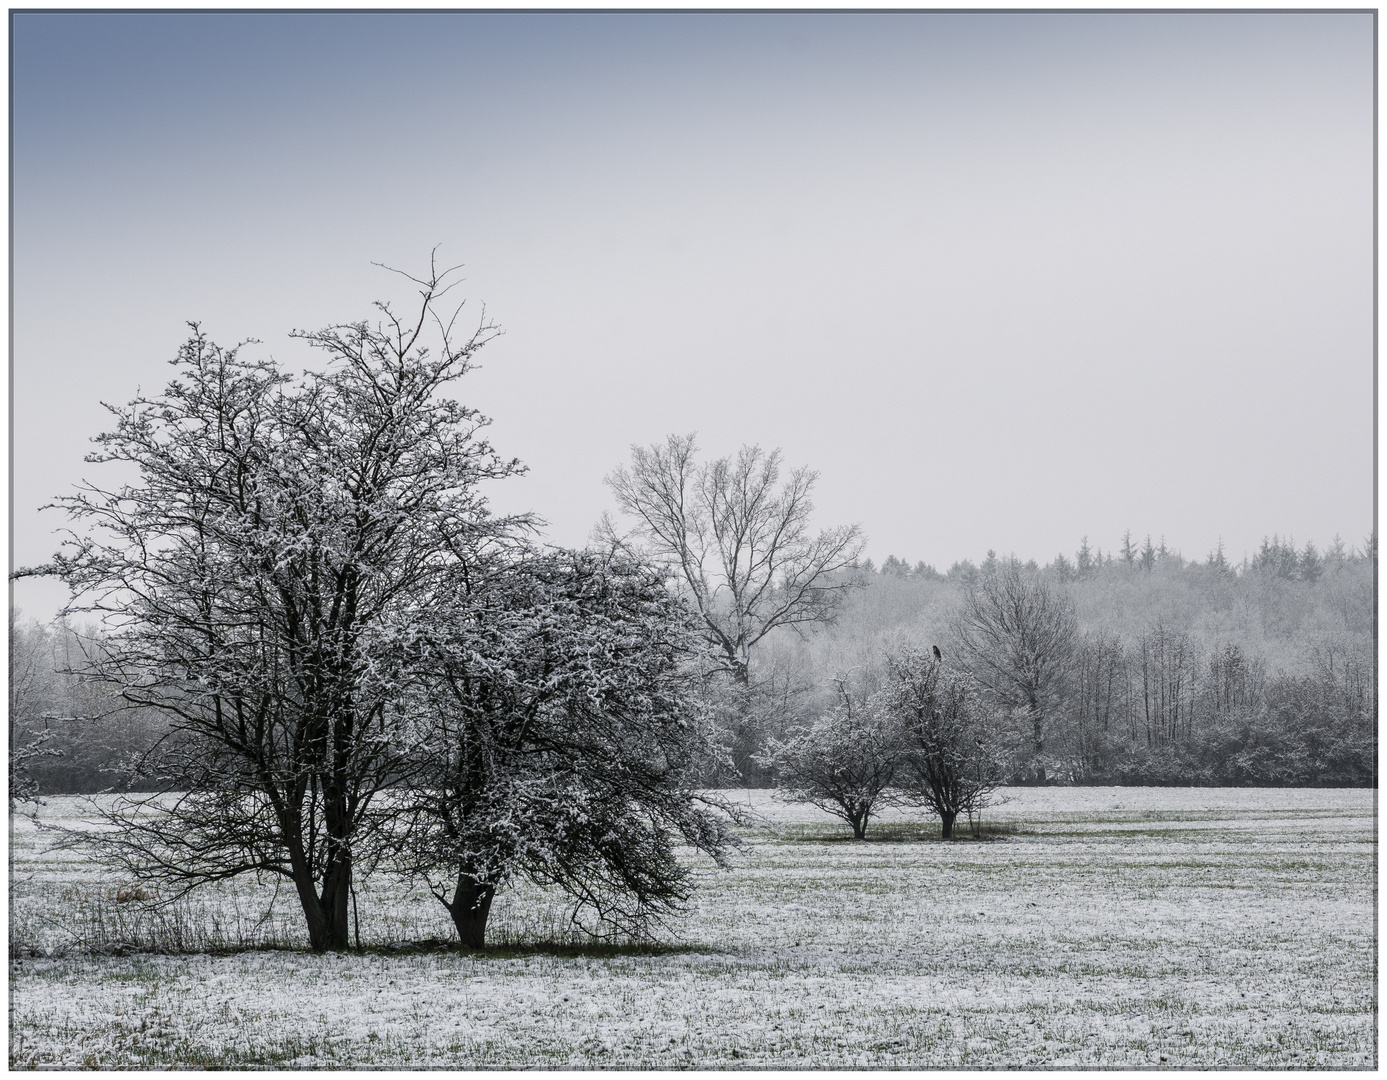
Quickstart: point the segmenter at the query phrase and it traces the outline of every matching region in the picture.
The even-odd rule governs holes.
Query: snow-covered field
[[[939,843],[937,821],[890,814],[867,843],[842,839],[847,830],[811,807],[779,805],[762,792],[740,793],[762,816],[727,873],[709,873],[673,949],[512,948],[485,955],[374,948],[385,941],[448,936],[442,906],[384,881],[367,883],[359,896],[364,954],[317,956],[300,948],[175,955],[92,955],[86,944],[146,940],[208,946],[300,943],[291,896],[283,892],[266,918],[272,887],[243,883],[154,922],[110,874],[69,852],[48,850],[48,836],[20,818],[11,829],[11,1065],[163,1066],[783,1068],[946,1067],[1374,1067],[1377,1059],[1374,962],[1375,794],[1369,790],[1015,789],[987,818],[1001,839]],[[549,898],[519,889],[497,903],[493,928],[500,939],[554,938],[559,913]],[[74,818],[75,800],[52,800],[42,815]]]

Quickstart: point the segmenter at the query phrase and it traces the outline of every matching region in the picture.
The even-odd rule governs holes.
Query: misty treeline
[[[135,774],[134,765],[167,730],[167,721],[155,711],[124,708],[117,688],[84,677],[87,650],[99,647],[100,634],[91,629],[81,632],[64,620],[44,625],[12,609],[9,624],[9,777],[11,802],[41,794],[93,793],[126,784]]]
[[[1082,544],[1075,555],[1017,567],[1071,601],[1075,619],[1062,677],[1053,688],[1041,759],[1023,755],[1008,779],[1036,780],[1038,763],[1048,781],[1091,784],[1363,786],[1375,783],[1375,709],[1372,539],[1352,548],[1335,539],[1324,551],[1269,537],[1253,555],[1234,565],[1219,550],[1199,562],[1149,543],[1104,554]],[[836,713],[848,682],[871,681],[891,650],[940,644],[953,661],[962,656],[953,625],[964,595],[1008,561],[991,554],[978,563],[957,562],[944,573],[889,556],[879,568],[867,560],[833,574],[843,588],[836,619],[805,630],[773,630],[761,644],[744,684],[733,680],[712,701],[721,711],[722,762],[700,778],[712,784],[773,784],[771,745]],[[167,731],[167,720],[155,710],[131,707],[111,685],[81,677],[83,651],[99,646],[101,634],[58,623],[46,626],[11,615],[11,790],[86,794],[140,783],[137,761]]]
[[[878,569],[868,560],[842,573],[860,586],[847,592],[836,622],[802,638],[784,634],[768,642],[759,663],[763,686],[780,710],[766,708],[761,718],[803,727],[832,709],[836,689],[815,673],[869,670],[902,646],[938,644],[946,660],[964,666],[986,687],[993,706],[1010,717],[1017,748],[1008,780],[1089,784],[1363,786],[1375,784],[1376,737],[1374,583],[1376,540],[1351,548],[1337,538],[1324,550],[1270,536],[1253,555],[1233,565],[1219,548],[1201,562],[1128,535],[1117,553],[1100,553],[1083,542],[1073,556],[1060,555],[1045,566],[995,555],[954,564],[944,573],[890,556]],[[750,744],[783,733],[750,733],[735,754],[754,782],[770,783]]]

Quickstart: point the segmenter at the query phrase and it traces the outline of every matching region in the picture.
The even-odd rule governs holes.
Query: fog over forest
[[[1373,588],[1375,543],[1370,536],[1355,547],[1336,537],[1323,548],[1270,536],[1254,556],[1234,566],[1216,550],[1201,562],[1129,536],[1118,552],[1091,550],[1083,540],[1074,554],[1020,566],[1072,597],[1081,634],[1049,742],[1050,783],[1358,786],[1375,782],[1375,732]],[[738,771],[716,777],[722,783],[770,784],[773,776],[754,760],[767,741],[810,722],[830,705],[832,675],[858,676],[901,647],[939,645],[950,650],[950,620],[964,588],[1009,559],[990,552],[976,563],[962,560],[943,571],[891,555],[878,567],[869,559],[839,574],[852,583],[836,620],[830,625],[772,631],[753,671],[776,706],[754,714],[751,726],[730,738]],[[94,631],[27,621],[20,612],[11,622],[13,746],[47,731],[40,755],[27,763],[42,792],[89,792],[125,786],[132,761],[166,729],[149,711],[119,709],[112,691],[59,672],[80,668],[84,638],[90,644]]]
[[[1047,751],[1052,780],[1087,783],[1356,785],[1373,782],[1375,769],[1374,608],[1375,541],[1370,537],[1353,547],[1336,537],[1324,548],[1269,536],[1253,557],[1233,566],[1217,549],[1201,562],[1129,536],[1117,552],[1098,552],[1082,542],[1074,554],[1020,567],[1071,598],[1077,618],[1078,638],[1072,665],[1060,684]],[[787,689],[802,717],[824,707],[824,688],[806,693],[810,674],[870,670],[882,656],[909,644],[951,646],[951,620],[961,593],[1008,559],[991,552],[977,563],[961,561],[945,571],[890,556],[877,568],[869,560],[851,574],[863,587],[849,592],[837,623],[807,635],[779,631],[767,650],[765,677]]]

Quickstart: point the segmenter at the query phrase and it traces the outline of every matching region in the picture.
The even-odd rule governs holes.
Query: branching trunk
[[[849,822],[853,829],[854,839],[861,840],[865,839],[865,832],[868,822],[868,812],[863,812],[849,818]]]
[[[336,860],[324,876],[321,894],[317,889],[313,875],[305,863],[295,860],[293,867],[294,884],[306,921],[311,947],[318,952],[344,950],[349,947],[349,904],[352,875],[350,856]]]
[[[452,918],[464,948],[484,948],[486,926],[495,887],[492,883],[480,882],[465,872],[460,872],[452,901],[444,903]]]

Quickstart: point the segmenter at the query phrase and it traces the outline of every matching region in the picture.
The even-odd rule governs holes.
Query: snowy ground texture
[[[847,830],[813,808],[777,805],[766,793],[739,793],[768,819],[748,831],[732,871],[708,876],[673,948],[654,950],[510,946],[485,954],[381,948],[383,941],[446,936],[442,907],[382,880],[361,890],[362,954],[317,956],[301,948],[288,894],[264,917],[270,889],[243,883],[155,922],[119,881],[71,853],[47,851],[48,837],[20,818],[11,825],[10,1065],[79,1067],[794,1068],[1152,1067],[1374,1068],[1377,1060],[1375,985],[1375,793],[1368,790],[1016,789],[988,818],[1002,838],[940,842],[937,821],[890,815],[867,843],[842,839]],[[518,889],[496,905],[495,937],[510,942],[557,937],[557,910],[550,899]],[[219,951],[181,955],[110,951],[169,942]],[[74,818],[75,800],[51,800],[42,815]]]

